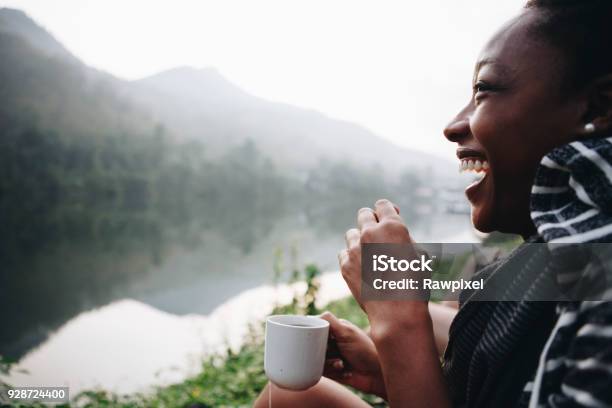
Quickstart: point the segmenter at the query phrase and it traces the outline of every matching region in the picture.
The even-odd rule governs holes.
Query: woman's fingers
[[[348,230],[345,234],[345,240],[347,249],[349,249],[359,247],[360,243],[360,232],[357,228],[353,228]]]
[[[375,212],[377,217],[380,222],[391,219],[399,219],[399,211],[395,205],[386,199],[379,199],[375,204]]]
[[[351,380],[352,376],[352,372],[347,370],[334,368],[331,364],[326,364],[323,373],[324,376],[328,378],[343,384],[350,385],[346,382]]]
[[[357,218],[359,230],[363,230],[363,229],[376,224],[386,218],[389,219],[393,218],[395,219],[399,218],[400,210],[398,206],[386,199],[380,199],[375,204],[375,210],[365,207],[360,209],[358,212]]]
[[[338,259],[341,270],[343,266],[346,262],[347,262],[349,257],[347,248],[343,250],[341,250],[338,254]]]
[[[343,360],[339,358],[330,358],[332,359],[327,359],[325,363],[327,369],[335,371],[342,371],[345,367]]]
[[[330,334],[332,334],[337,341],[341,342],[345,342],[352,339],[355,336],[356,330],[360,330],[350,322],[344,319],[339,319],[329,311],[327,311],[320,315],[320,319],[321,318],[328,321],[330,325]]]
[[[341,322],[335,315],[328,311],[323,312],[319,317],[329,322],[330,326],[330,332],[336,337],[336,333],[341,331]]]
[[[329,359],[325,361],[324,371],[324,375],[329,378],[336,380],[340,380],[349,379],[352,375],[352,371],[347,367],[345,362],[341,359]]]
[[[375,214],[373,210],[369,208],[361,208],[358,212],[357,218],[359,230],[363,230],[365,228],[376,225],[378,221]]]

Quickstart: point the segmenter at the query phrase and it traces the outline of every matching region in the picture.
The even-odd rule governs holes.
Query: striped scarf
[[[538,234],[548,243],[559,243],[612,242],[612,137],[603,139],[597,138],[575,142],[559,147],[544,157],[538,170],[532,190],[531,209],[531,216],[537,228]]]
[[[546,263],[551,253],[525,244],[507,258],[485,268],[474,278],[494,279],[517,270],[516,265],[525,265],[496,302],[467,301],[470,293],[462,294],[460,311],[451,325],[443,366],[454,407],[520,407],[612,406],[612,338],[604,338],[610,345],[599,344],[602,323],[604,332],[608,333],[612,324],[612,302],[575,302],[562,304],[533,301],[530,295],[537,291],[542,275],[541,269],[527,266],[535,261]],[[575,142],[556,149],[543,158],[534,183],[531,202],[532,216],[539,234],[528,241],[549,243],[612,242],[612,221],[610,208],[612,204],[612,138]],[[525,293],[522,301],[502,301],[517,299],[516,293]],[[552,253],[557,248],[549,245]],[[571,361],[580,361],[575,367]]]
[[[538,170],[532,190],[531,215],[540,236],[548,243],[552,253],[563,251],[566,246],[553,244],[612,243],[612,138],[595,138],[588,140],[578,141],[559,147],[544,157]],[[523,400],[531,408],[550,406],[612,407],[612,303],[603,301],[560,303],[557,307],[558,319],[541,353],[534,381],[527,384]]]

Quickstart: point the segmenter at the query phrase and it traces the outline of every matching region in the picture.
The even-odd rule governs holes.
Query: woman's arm
[[[387,394],[387,399],[391,407],[428,407],[443,408],[451,406],[443,377],[431,318],[426,307],[422,303],[410,302],[410,307],[404,303],[396,305],[407,312],[408,318],[393,320],[379,317],[385,312],[377,316],[377,312],[372,311],[372,336],[378,352]]]
[[[367,301],[361,297],[361,245],[369,243],[413,243],[404,223],[393,204],[386,200],[379,200],[375,206],[375,210],[361,209],[358,213],[358,229],[349,230],[346,235],[347,249],[339,254],[340,265],[343,276],[355,298],[368,316],[371,324],[371,334],[377,350],[385,384],[388,400],[393,408],[406,406],[443,408],[450,406],[448,391],[443,378],[439,356],[439,351],[446,347],[448,331],[452,317],[448,314],[443,324],[437,324],[437,331],[445,334],[437,342],[427,301]],[[432,306],[436,314],[442,310]]]
[[[430,302],[429,305],[429,312],[431,319],[436,348],[439,355],[442,356],[444,353],[448,344],[450,327],[454,318],[456,315],[458,310],[450,305]]]
[[[435,303],[431,302],[429,304],[429,311],[431,318],[433,329],[436,347],[439,355],[442,356],[444,353],[448,344],[450,327],[454,318],[457,313],[458,306],[457,302],[450,301],[448,302]],[[371,329],[367,328],[367,333],[371,338]]]

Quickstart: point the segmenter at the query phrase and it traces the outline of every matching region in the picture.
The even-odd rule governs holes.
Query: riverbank
[[[196,407],[200,408],[215,407],[249,407],[267,382],[263,368],[263,323],[252,325],[249,334],[237,352],[229,349],[225,352],[211,356],[203,361],[199,373],[181,382],[169,386],[157,387],[152,393],[119,395],[101,390],[84,392],[75,398],[70,406],[126,408],[130,407]],[[348,297],[330,303],[323,308],[351,321],[362,327],[367,326],[367,318],[353,299]],[[300,305],[293,304],[279,308],[275,312],[289,313],[300,312]],[[363,395],[364,399],[376,406],[385,406],[382,400],[375,397]]]
[[[262,285],[245,291],[229,299],[206,315],[192,314],[181,316],[165,312],[147,304],[131,299],[119,300],[103,307],[86,312],[61,327],[41,346],[28,353],[16,364],[10,377],[3,379],[15,386],[27,386],[33,384],[43,384],[68,386],[72,395],[91,389],[104,389],[119,394],[149,393],[153,386],[167,386],[197,375],[201,370],[201,362],[209,356],[223,354],[229,348],[236,354],[249,334],[249,325],[260,322],[278,306],[291,304],[296,297],[306,292],[307,284],[305,279],[298,282]],[[316,295],[316,307],[321,308],[328,303],[350,295],[339,271],[324,273],[317,277],[319,288]]]
[[[70,388],[72,398],[70,404],[61,407],[111,407],[115,408],[150,407],[236,407],[249,406],[267,382],[263,369],[263,340],[265,316],[274,313],[316,314],[328,310],[365,328],[368,319],[352,298],[338,273],[321,274],[315,266],[307,266],[299,282],[255,288],[228,302],[207,317],[185,316],[182,324],[174,322],[174,329],[179,332],[185,328],[180,325],[199,323],[202,330],[208,327],[208,336],[214,321],[229,323],[229,319],[238,319],[240,324],[232,324],[236,329],[231,332],[217,333],[218,341],[208,344],[207,351],[189,371],[177,370],[175,377],[167,376],[161,383],[158,377],[156,385],[128,392],[107,387]],[[127,368],[143,370],[138,367],[130,367],[129,361],[114,359],[109,362],[117,373]],[[122,303],[123,310],[129,309],[152,312],[146,305]],[[21,365],[12,368],[13,373],[7,378],[32,380],[27,373],[17,373]],[[158,349],[158,353],[167,354],[172,351],[172,343]],[[375,398],[364,396],[371,403],[381,402]],[[244,304],[251,304],[250,312],[245,313]],[[181,338],[179,333],[170,333],[170,338]],[[161,315],[157,318],[170,318]],[[19,385],[11,381],[12,386]],[[80,363],[75,357],[75,364]]]

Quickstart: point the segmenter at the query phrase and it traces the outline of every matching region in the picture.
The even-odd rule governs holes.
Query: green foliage
[[[84,392],[77,396],[73,402],[74,406],[101,407],[120,407],[124,408],[133,407],[202,407],[249,407],[267,382],[263,367],[263,342],[258,334],[255,338],[248,339],[238,352],[234,353],[230,351],[224,356],[212,356],[204,361],[199,374],[178,384],[158,388],[151,394],[142,394],[118,396],[104,391],[96,391]]]
[[[0,357],[0,375],[4,376],[8,376],[11,371],[12,365],[12,363],[7,360],[1,354]],[[0,393],[9,389],[10,389],[10,385],[6,383],[0,379]]]
[[[308,265],[305,270],[305,274],[307,286],[307,289],[304,295],[305,310],[307,315],[313,315],[318,313],[315,303],[317,293],[320,287],[320,284],[317,278],[321,273],[319,269],[314,265]]]
[[[12,362],[9,361],[2,356],[0,354],[0,375],[8,375],[12,365]]]

